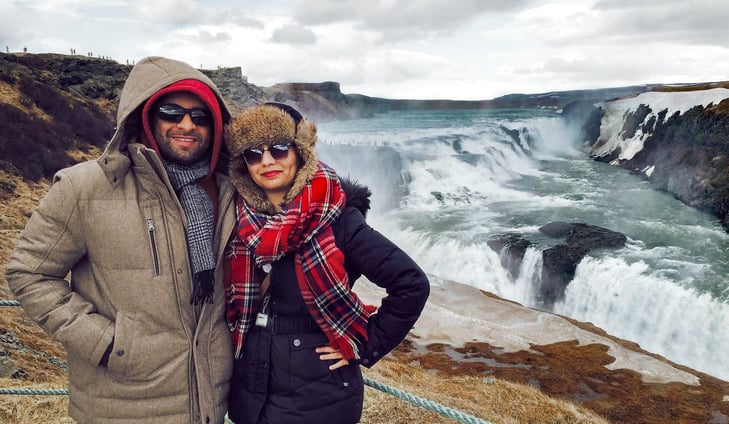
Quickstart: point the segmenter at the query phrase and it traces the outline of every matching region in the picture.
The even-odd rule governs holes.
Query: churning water
[[[613,335],[630,340],[673,361],[729,381],[729,237],[715,218],[692,209],[667,194],[653,190],[646,181],[620,168],[591,160],[575,140],[576,128],[570,128],[558,114],[547,110],[463,110],[459,111],[409,111],[385,113],[370,118],[319,124],[319,150],[321,159],[334,167],[340,175],[353,177],[373,189],[373,208],[367,220],[410,254],[427,273],[483,289],[531,307],[540,308],[535,291],[541,271],[541,256],[539,250],[530,248],[524,258],[519,278],[515,282],[501,264],[499,254],[487,246],[488,237],[508,232],[519,232],[547,247],[551,241],[537,231],[539,227],[552,221],[583,222],[623,233],[629,238],[625,248],[589,254],[578,266],[576,274],[552,312],[593,323]]]

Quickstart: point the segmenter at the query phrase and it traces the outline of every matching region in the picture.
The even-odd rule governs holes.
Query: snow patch
[[[600,129],[599,146],[590,153],[594,156],[605,156],[617,150],[621,153],[617,159],[624,160],[632,159],[643,147],[645,139],[649,136],[653,128],[648,128],[648,132],[643,133],[643,126],[662,111],[667,110],[665,120],[677,112],[681,114],[694,107],[700,105],[704,107],[711,103],[716,104],[729,97],[729,89],[721,88],[714,89],[676,92],[646,92],[634,97],[606,102],[599,104],[603,109],[605,113],[602,119]],[[649,106],[652,112],[647,115],[637,129],[633,137],[623,140],[621,132],[627,115],[636,111],[641,104]]]

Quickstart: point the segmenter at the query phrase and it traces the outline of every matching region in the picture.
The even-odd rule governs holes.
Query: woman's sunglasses
[[[257,165],[262,161],[262,157],[265,151],[269,152],[274,160],[281,160],[286,158],[293,143],[291,142],[277,142],[266,145],[262,144],[252,148],[246,149],[242,152],[243,157],[246,163],[250,166]]]
[[[211,118],[209,113],[206,109],[198,108],[187,109],[175,104],[163,104],[158,109],[157,114],[160,119],[167,122],[175,123],[179,123],[183,120],[185,115],[189,114],[193,123],[197,126],[203,126],[207,127],[211,125]]]

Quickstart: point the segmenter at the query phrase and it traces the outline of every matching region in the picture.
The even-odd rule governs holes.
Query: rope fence
[[[447,417],[452,418],[462,423],[469,424],[492,424],[489,422],[427,399],[412,394],[363,376],[365,384],[383,392],[407,401],[415,405],[438,413]]]
[[[53,389],[31,388],[0,388],[0,395],[68,395],[68,389]]]
[[[458,410],[418,396],[377,381],[363,376],[364,384],[375,389],[409,402],[414,405],[437,413],[465,424],[493,424],[489,422]],[[68,389],[17,388],[0,388],[0,395],[68,395]],[[20,306],[19,302],[12,300],[0,300],[0,307],[5,306]],[[230,422],[226,416],[226,424]]]

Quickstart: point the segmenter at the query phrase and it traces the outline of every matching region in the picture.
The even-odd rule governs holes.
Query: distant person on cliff
[[[226,323],[222,260],[225,246],[234,226],[234,189],[227,177],[215,169],[223,162],[223,127],[230,115],[218,89],[209,78],[185,63],[160,57],[142,59],[131,71],[119,98],[117,129],[101,157],[57,172],[51,188],[27,223],[7,266],[7,282],[26,312],[66,348],[69,372],[69,415],[80,423],[223,423],[233,365],[231,335]]]
[[[429,293],[429,283],[424,273],[408,255],[365,222],[365,215],[369,208],[370,189],[339,178],[333,170],[318,160],[315,148],[317,127],[292,107],[277,103],[268,103],[244,111],[232,119],[226,130],[226,143],[231,154],[230,176],[238,194],[236,201],[237,226],[225,260],[228,321],[232,328],[236,360],[229,402],[229,417],[237,424],[280,423],[295,424],[338,423],[358,423],[362,412],[364,386],[359,364],[370,367],[401,342],[419,317]],[[362,275],[388,292],[379,309],[363,304],[352,290],[352,285]]]

